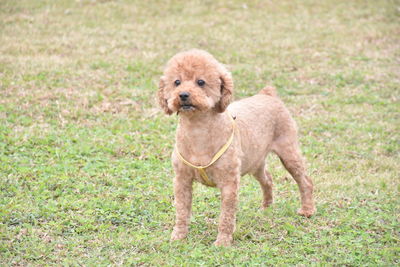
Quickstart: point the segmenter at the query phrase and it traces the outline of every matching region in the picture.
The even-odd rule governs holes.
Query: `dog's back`
[[[288,134],[296,139],[296,125],[289,112],[277,95],[275,88],[267,86],[256,95],[233,102],[228,107],[229,113],[236,118],[237,123],[241,138],[241,145],[242,151],[246,156],[246,162],[242,162],[243,173],[250,173],[258,166],[252,164],[265,159],[266,155],[272,150],[274,140],[278,139],[282,134]]]

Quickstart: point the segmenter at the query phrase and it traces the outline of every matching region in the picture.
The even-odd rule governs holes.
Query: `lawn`
[[[55,1],[1,0],[0,8],[0,266],[80,265],[87,266],[123,265],[158,265],[181,266],[204,265],[395,266],[400,264],[400,176],[400,2],[383,0],[325,1],[306,0],[260,1],[129,1],[63,0]],[[274,178],[274,204],[265,211],[260,210],[261,191],[255,179],[246,175],[242,180],[234,244],[229,248],[214,248],[220,204],[218,190],[195,184],[192,222],[188,240],[170,243],[169,239],[174,220],[171,155],[178,116],[165,116],[156,103],[157,83],[167,60],[177,52],[194,47],[207,50],[230,69],[235,80],[235,99],[253,95],[266,84],[274,85],[298,123],[302,150],[307,161],[308,172],[314,181],[318,214],[308,219],[296,215],[299,199],[298,187],[274,155],[268,156],[269,169]]]

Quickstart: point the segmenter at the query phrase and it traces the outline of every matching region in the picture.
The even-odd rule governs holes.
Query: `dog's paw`
[[[188,231],[187,230],[175,229],[174,229],[171,235],[171,236],[170,240],[172,241],[181,240],[185,238],[186,238],[186,237],[188,233]]]
[[[218,236],[216,241],[214,243],[215,246],[220,246],[227,247],[231,246],[232,242],[232,237],[226,236]]]
[[[263,201],[261,209],[263,210],[269,207],[273,204],[273,200],[271,199],[272,200],[264,201]]]
[[[316,210],[317,209],[313,208],[304,209],[306,208],[302,208],[298,209],[297,213],[300,215],[308,218],[312,216],[316,211]]]

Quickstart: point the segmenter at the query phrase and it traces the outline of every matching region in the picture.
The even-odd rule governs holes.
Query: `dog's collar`
[[[236,126],[235,119],[237,118],[232,116],[228,113],[230,120],[231,118],[232,124],[232,133],[229,139],[220,150],[216,153],[212,159],[209,164],[202,166],[198,166],[191,163],[184,158],[180,153],[177,146],[176,147],[176,151],[178,156],[182,162],[189,166],[198,170],[202,178],[204,183],[209,186],[216,186],[216,185],[208,176],[205,170],[205,169],[209,167],[213,164],[224,154],[231,144],[233,140]]]

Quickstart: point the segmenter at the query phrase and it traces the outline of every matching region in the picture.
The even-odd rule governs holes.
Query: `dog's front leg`
[[[236,219],[236,213],[238,200],[239,184],[239,176],[234,182],[224,185],[221,189],[221,212],[219,220],[218,234],[217,239],[214,244],[217,246],[227,246],[231,245],[233,238],[233,233],[235,229]]]
[[[171,235],[171,240],[178,240],[182,239],[186,237],[188,233],[188,227],[190,219],[191,212],[192,198],[192,186],[193,180],[186,177],[182,177],[177,175],[174,180],[174,200],[176,211],[176,216],[175,225],[173,231]]]

